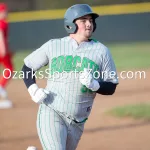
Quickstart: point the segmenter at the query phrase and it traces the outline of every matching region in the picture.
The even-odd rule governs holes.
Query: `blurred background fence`
[[[104,5],[119,4],[137,3],[148,2],[150,2],[150,0],[0,0],[0,2],[5,2],[9,6],[9,10],[12,11],[24,11],[37,10],[54,9],[66,8],[76,3],[87,3],[92,6],[100,5]]]
[[[86,3],[92,6],[92,9],[96,12],[100,14],[100,16],[97,20],[97,29],[93,36],[95,38],[104,44],[110,42],[116,43],[129,42],[150,41],[150,0],[92,0],[94,1],[88,0],[67,0],[63,1],[57,0],[6,0],[0,1],[7,3],[10,12],[9,15],[10,28],[9,37],[9,41],[12,51],[23,50],[33,50],[37,48],[47,41],[52,38],[60,38],[68,35],[67,34],[64,28],[63,17],[65,12],[68,7],[74,4],[79,3]]]

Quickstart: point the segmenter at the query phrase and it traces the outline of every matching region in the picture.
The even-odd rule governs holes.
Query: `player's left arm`
[[[106,95],[110,95],[114,94],[114,93],[116,89],[117,83],[115,83],[108,81],[99,81],[93,78],[92,74],[89,73],[87,69],[84,69],[84,71],[80,76],[80,82],[84,85],[89,89],[99,94]]]
[[[103,54],[102,57],[102,62],[100,62],[100,73],[101,75],[99,80],[95,79],[94,78],[92,74],[91,75],[87,69],[84,69],[83,73],[81,74],[79,79],[81,83],[87,87],[89,89],[103,95],[110,95],[114,94],[115,91],[118,83],[117,73],[115,65],[111,55],[108,49],[106,49]]]
[[[96,91],[98,93],[104,95],[110,95],[114,94],[117,86],[119,82],[118,83],[118,78],[115,64],[111,54],[109,50],[109,49],[106,48],[102,56],[103,57],[100,66],[101,69],[100,70],[101,77],[99,81],[100,88]]]

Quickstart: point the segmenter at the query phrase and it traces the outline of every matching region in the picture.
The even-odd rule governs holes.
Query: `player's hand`
[[[32,84],[28,89],[28,91],[31,97],[34,102],[39,104],[43,102],[47,97],[49,93],[50,92],[42,88],[38,88],[37,84]]]
[[[84,71],[80,74],[79,81],[89,89],[91,89],[93,91],[97,91],[100,87],[100,85],[98,81],[94,79],[92,75],[88,70],[89,69],[84,68]]]

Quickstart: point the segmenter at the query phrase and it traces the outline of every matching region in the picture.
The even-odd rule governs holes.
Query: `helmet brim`
[[[96,13],[90,13],[87,15],[92,15],[94,18],[95,19],[99,17],[100,16]]]
[[[85,16],[90,15],[95,19],[99,17],[100,16],[96,13],[95,13],[89,12],[91,13],[86,13],[83,15],[78,16],[75,20]]]

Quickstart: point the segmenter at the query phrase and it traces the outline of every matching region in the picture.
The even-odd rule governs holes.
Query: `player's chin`
[[[84,35],[88,38],[89,38],[93,35],[92,34],[91,32],[87,33]]]

